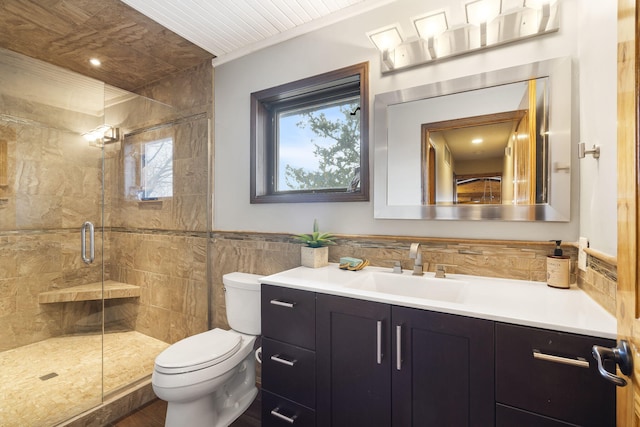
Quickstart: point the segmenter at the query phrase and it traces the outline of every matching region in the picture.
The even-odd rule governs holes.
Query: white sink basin
[[[402,274],[396,274],[389,272],[375,272],[358,272],[358,277],[348,282],[344,286],[352,289],[396,295],[401,296],[418,298],[441,301],[460,303],[463,302],[468,282],[453,278],[436,278],[432,276],[413,276],[410,271]]]

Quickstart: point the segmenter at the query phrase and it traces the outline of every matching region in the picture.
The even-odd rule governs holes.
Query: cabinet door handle
[[[283,358],[281,354],[275,354],[277,355],[272,355],[270,358],[271,360],[288,366],[294,366],[297,361],[298,360],[288,360]]]
[[[378,320],[380,321],[377,321],[377,334],[376,351],[377,355],[376,356],[377,364],[382,364],[382,356],[383,358],[382,349],[382,321]]]
[[[289,417],[280,413],[279,410],[281,409],[278,407],[274,409],[269,413],[274,416],[291,424],[294,424],[296,417],[296,415],[292,416],[294,417]]]
[[[397,325],[396,328],[396,357],[397,361],[396,364],[396,368],[399,372],[400,371],[402,367],[402,352],[401,348],[402,336],[402,325]]]
[[[533,358],[552,362],[559,363],[574,366],[585,368],[589,368],[589,362],[585,359],[580,357],[572,358],[568,358],[544,353],[537,349],[533,349]]]
[[[295,302],[293,303],[291,302],[281,301],[277,299],[272,299],[271,301],[270,299],[270,304],[289,308],[293,308],[295,306]]]

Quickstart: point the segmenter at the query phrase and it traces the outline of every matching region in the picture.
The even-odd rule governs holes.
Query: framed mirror
[[[569,221],[571,184],[572,68],[570,58],[559,58],[376,95],[375,100],[374,217],[392,219],[502,220],[509,221]]]

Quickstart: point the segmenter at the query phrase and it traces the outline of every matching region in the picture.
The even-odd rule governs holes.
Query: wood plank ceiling
[[[0,47],[7,49],[95,78],[115,87],[133,91],[162,78],[219,56],[231,59],[252,51],[395,0],[273,0],[269,1],[233,0],[125,0],[126,4],[118,0],[0,0]],[[103,62],[99,68],[91,66],[88,61],[92,56]]]
[[[256,50],[351,16],[356,15],[396,0],[272,0],[268,1],[242,0],[218,0],[212,1],[190,0],[122,0],[126,3],[190,41],[215,55],[214,63],[219,64]]]

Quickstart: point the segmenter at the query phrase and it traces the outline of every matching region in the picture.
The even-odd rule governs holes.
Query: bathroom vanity
[[[545,283],[454,275],[438,280],[428,273],[421,277],[411,276],[409,271],[397,276],[387,269],[370,267],[361,272],[342,271],[333,264],[319,269],[299,268],[262,278],[263,365],[262,370],[262,422],[264,426],[295,425],[341,426],[354,425],[381,426],[495,426],[615,426],[615,386],[601,377],[591,353],[593,344],[609,347],[615,346],[616,320],[579,289],[560,290],[547,287]]]

